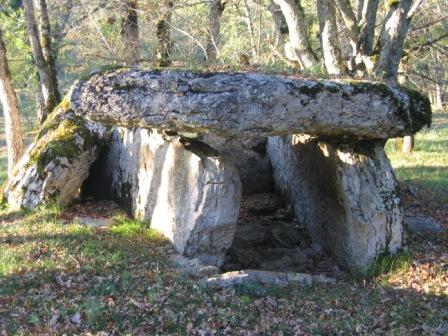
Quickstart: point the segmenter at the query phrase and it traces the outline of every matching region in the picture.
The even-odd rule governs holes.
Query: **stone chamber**
[[[429,101],[420,94],[382,83],[313,81],[257,74],[196,74],[180,71],[152,71],[136,69],[123,69],[95,74],[75,84],[68,96],[49,118],[4,188],[3,197],[14,208],[32,208],[51,200],[67,206],[78,194],[100,200],[114,200],[134,217],[150,222],[152,228],[160,231],[172,242],[178,253],[188,258],[198,258],[203,264],[217,266],[223,271],[246,269],[345,276],[344,271],[358,272],[365,269],[381,255],[398,251],[403,247],[402,212],[396,179],[383,149],[387,138],[414,133],[430,121]]]

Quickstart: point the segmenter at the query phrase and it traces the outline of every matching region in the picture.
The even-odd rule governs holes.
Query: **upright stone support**
[[[213,134],[206,134],[201,137],[201,141],[209,145],[217,150],[235,165],[239,172],[242,183],[244,195],[251,195],[259,193],[268,193],[273,191],[273,180],[271,163],[266,151],[267,141],[267,137],[253,136],[227,138]]]
[[[117,128],[114,132],[109,148],[93,169],[91,174],[92,178],[85,186],[95,193],[108,194],[130,209],[134,217],[150,221],[151,227],[163,233],[174,245],[178,252],[188,257],[198,258],[206,264],[221,266],[226,251],[232,242],[238,216],[241,196],[241,184],[238,172],[235,167],[215,150],[201,142],[178,137],[169,137],[154,130]],[[99,179],[103,174],[103,182]]]
[[[13,209],[25,208],[32,209],[45,202],[54,202],[62,206],[68,205],[77,195],[82,184],[88,176],[90,167],[97,157],[103,144],[108,136],[107,128],[101,124],[89,121],[75,115],[71,109],[66,110],[62,107],[58,107],[47,119],[36,139],[16,166],[12,176],[8,181],[2,193],[4,198]]]
[[[373,262],[380,255],[385,252],[395,253],[402,246],[402,225],[403,215],[397,190],[397,184],[389,162],[380,143],[362,142],[347,144],[333,144],[307,136],[273,137],[268,139],[268,151],[273,167],[277,188],[290,199],[296,216],[308,229],[314,241],[318,243],[335,256],[342,265],[351,270],[363,270]]]

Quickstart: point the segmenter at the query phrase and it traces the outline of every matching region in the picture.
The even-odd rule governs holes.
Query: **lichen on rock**
[[[28,149],[14,170],[13,175],[8,181],[2,193],[4,197],[12,208],[27,208],[32,209],[41,204],[48,201],[53,201],[63,206],[72,201],[88,174],[90,166],[98,154],[101,147],[108,135],[108,131],[105,126],[86,120],[74,114],[67,104],[61,104],[52,113],[42,127],[33,143]]]
[[[395,177],[381,142],[343,143],[333,143],[305,135],[285,137],[271,137],[268,143],[268,152],[273,165],[275,182],[278,188],[290,201],[295,214],[301,223],[306,226],[313,240],[320,244],[336,258],[340,264],[353,271],[363,271],[382,253],[396,253],[403,244],[402,229],[403,215]]]
[[[230,161],[208,145],[197,140],[182,138],[177,135],[169,136],[155,130],[138,128],[134,129],[122,128],[114,128],[109,146],[104,154],[92,168],[91,175],[84,186],[94,198],[110,197],[129,210],[134,217],[150,222],[152,228],[161,232],[170,240],[179,253],[191,258],[197,258],[208,265],[221,266],[225,253],[232,242],[238,216],[241,196],[241,184],[238,171]]]
[[[430,108],[427,97],[413,93],[401,87],[380,82],[358,81],[353,82],[295,79],[255,73],[197,73],[175,70],[145,70],[132,68],[93,75],[75,86],[70,97],[70,101],[77,114],[101,122],[116,126],[154,128],[168,131],[201,135],[210,133],[225,137],[272,136],[304,133],[343,139],[384,139],[415,133],[430,121]]]

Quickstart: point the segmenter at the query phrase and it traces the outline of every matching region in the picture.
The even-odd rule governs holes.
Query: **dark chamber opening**
[[[263,193],[243,197],[240,213],[232,245],[227,252],[226,258],[221,271],[230,271],[248,269],[257,269],[270,271],[321,274],[341,279],[344,275],[332,258],[319,244],[313,243],[305,227],[294,217],[290,207],[277,193]]]

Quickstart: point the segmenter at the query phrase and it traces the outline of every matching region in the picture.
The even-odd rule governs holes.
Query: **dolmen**
[[[403,213],[394,173],[384,151],[386,139],[414,134],[431,121],[429,100],[417,92],[381,82],[309,80],[254,73],[197,73],[173,70],[145,70],[132,68],[102,71],[76,82],[66,97],[45,122],[3,190],[3,198],[13,208],[33,208],[50,201],[66,206],[82,193],[100,199],[115,200],[135,217],[149,222],[169,239],[179,253],[189,258],[197,258],[207,265],[221,266],[227,250],[233,241],[242,194],[269,192],[274,188],[289,202],[296,218],[306,227],[312,239],[333,255],[340,265],[353,272],[365,269],[381,255],[399,251],[403,245]]]

